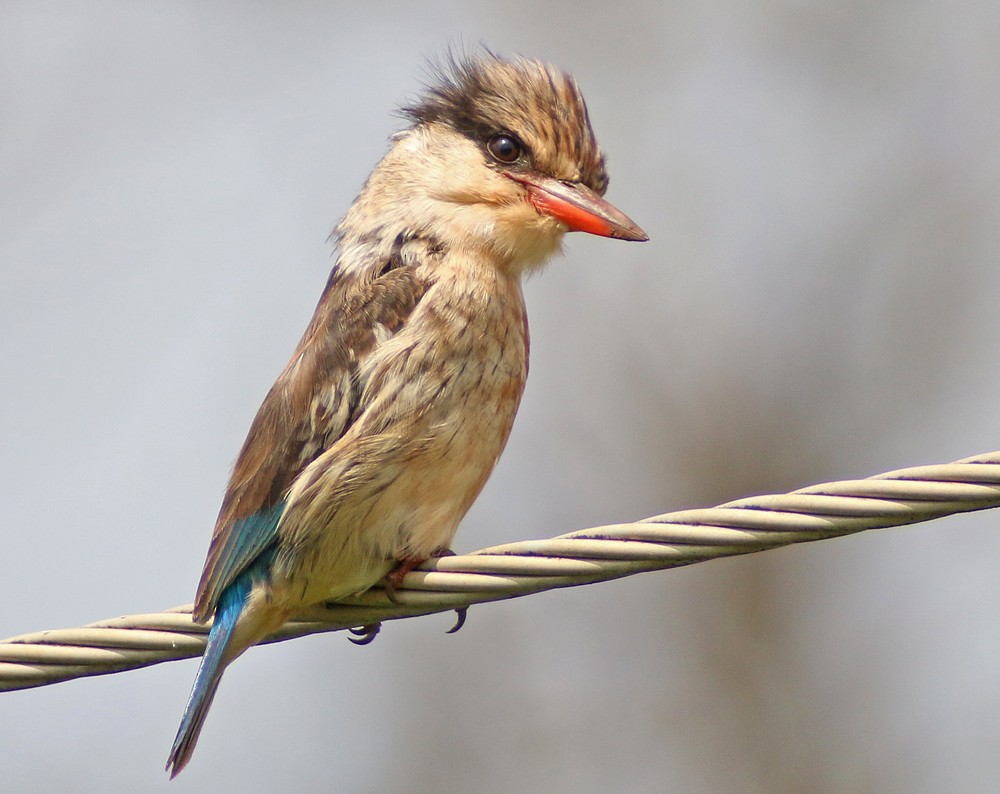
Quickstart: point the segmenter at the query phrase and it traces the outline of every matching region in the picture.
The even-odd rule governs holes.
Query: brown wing
[[[223,590],[273,542],[285,492],[303,469],[345,433],[354,421],[362,384],[358,382],[359,364],[380,342],[403,326],[430,285],[417,278],[413,267],[398,266],[395,257],[380,274],[365,278],[356,275],[342,276],[335,269],[306,331],[287,366],[269,392],[255,418],[238,457],[219,514],[195,602],[194,619],[203,622],[210,617]]]

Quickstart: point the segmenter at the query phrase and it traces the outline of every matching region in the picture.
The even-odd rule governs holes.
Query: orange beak
[[[631,241],[648,241],[648,236],[637,224],[587,186],[576,182],[565,182],[541,175],[522,175],[504,171],[504,175],[526,187],[530,201],[540,213],[553,217],[565,224],[572,231],[580,231],[602,236]]]

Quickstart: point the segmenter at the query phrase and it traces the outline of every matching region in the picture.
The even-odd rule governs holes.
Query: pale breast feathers
[[[238,457],[221,508],[196,599],[194,617],[201,622],[211,615],[224,588],[274,541],[274,529],[286,491],[305,468],[346,433],[363,412],[364,372],[366,358],[376,354],[406,323],[431,284],[399,256],[398,242],[391,255],[367,268],[367,274],[333,272],[311,322],[289,362],[261,405]]]

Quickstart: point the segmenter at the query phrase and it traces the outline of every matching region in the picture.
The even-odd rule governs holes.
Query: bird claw
[[[466,621],[468,612],[468,607],[461,607],[454,610],[457,616],[455,624],[445,633],[449,634],[453,634],[459,631],[464,625]]]
[[[348,637],[349,641],[356,645],[361,646],[369,644],[374,640],[381,630],[381,622],[366,625],[359,628],[350,628],[348,631],[356,637]]]

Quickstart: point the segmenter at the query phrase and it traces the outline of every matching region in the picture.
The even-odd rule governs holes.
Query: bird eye
[[[506,163],[511,163],[517,160],[521,156],[522,150],[522,146],[516,137],[509,134],[497,134],[490,138],[487,144],[487,148],[489,152],[496,160]]]

